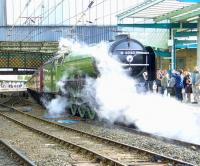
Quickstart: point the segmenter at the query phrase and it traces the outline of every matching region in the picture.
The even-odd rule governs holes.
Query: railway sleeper
[[[156,157],[156,154],[154,157],[150,157],[153,159],[151,160],[153,161],[149,160],[150,161],[154,163],[158,163],[159,161],[162,162],[163,162],[162,159],[162,157]],[[148,154],[148,152],[139,152],[139,150],[136,150],[136,153],[140,154],[144,154],[142,155],[146,154],[144,153]],[[22,125],[26,127],[26,125],[20,124],[21,125]],[[103,158],[107,160],[109,159]],[[76,145],[71,144],[74,146]],[[38,132],[41,133],[41,131]],[[96,156],[98,156],[97,153]],[[166,162],[168,161],[166,160],[165,160]],[[37,129],[32,129],[35,130]],[[29,126],[28,128],[30,128]],[[130,146],[129,148],[131,148]],[[139,163],[141,163],[140,161]],[[19,122],[18,121],[18,123],[19,123]],[[80,147],[79,146],[79,148],[80,148]],[[147,154],[147,156],[148,156],[148,155]],[[135,163],[134,164],[135,166]]]

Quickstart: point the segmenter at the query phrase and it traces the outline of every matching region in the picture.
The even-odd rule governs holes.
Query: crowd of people
[[[151,83],[147,83],[145,84],[149,87],[147,89],[152,91],[155,93],[159,93],[163,95],[174,96],[177,100],[190,103],[196,103],[200,102],[200,70],[198,67],[194,67],[193,71],[184,71],[181,69],[172,71],[171,73],[166,70],[162,70],[158,69],[156,75],[156,80]],[[143,75],[145,81],[147,81],[147,75],[145,71]]]

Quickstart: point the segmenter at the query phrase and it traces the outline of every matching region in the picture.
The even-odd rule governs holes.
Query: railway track
[[[70,127],[61,125],[54,122],[48,121],[28,114],[17,110],[13,108],[11,108],[15,111],[11,113],[7,112],[1,113],[1,115],[14,122],[18,124],[53,140],[69,147],[73,148],[77,151],[79,151],[93,157],[97,161],[102,163],[106,165],[121,165],[125,166],[138,165],[156,165],[161,166],[166,165],[186,165],[188,166],[193,164],[178,160],[174,159],[158,154],[154,153],[132,146],[101,137],[97,136],[71,128]],[[5,105],[0,105],[5,107]]]
[[[136,133],[140,135],[147,136],[151,138],[154,138],[162,140],[166,142],[179,145],[185,147],[190,148],[194,150],[195,150],[199,149],[200,151],[200,144],[193,143],[189,142],[186,142],[181,140],[173,139],[166,137],[162,136],[149,133],[138,130],[133,128],[120,125],[116,124],[118,125],[114,125],[114,127],[127,131],[131,133],[132,132]],[[90,121],[86,123],[92,124],[94,123]],[[97,126],[101,126],[101,124],[96,123]]]
[[[21,166],[19,165],[28,166],[36,166],[35,164],[19,152],[6,143],[5,141],[1,140],[0,141],[0,166]]]
[[[31,103],[29,102],[23,98],[19,96],[18,97],[15,93],[14,96],[12,95],[8,98],[5,100],[1,102],[0,103],[0,104],[9,106],[13,106],[12,107],[18,104],[21,105],[27,105]]]
[[[124,125],[117,124],[113,125],[116,126],[118,128],[122,129],[126,131],[133,132],[141,135],[146,136],[153,138],[160,139],[166,142],[175,144],[189,148],[194,150],[198,150],[199,149],[200,151],[200,144],[193,143],[184,141],[183,140],[173,139],[162,136],[149,133],[138,130],[131,127],[124,126]],[[26,100],[22,99],[19,97],[14,99],[15,103],[16,104],[20,104],[22,101],[23,105],[27,105],[31,103],[30,102]],[[9,106],[9,102],[13,107],[14,105],[12,101],[13,101],[13,100],[12,99],[8,101],[6,105]],[[97,123],[93,121],[89,120],[90,121],[85,121],[88,123],[94,125],[92,124],[97,124],[98,126],[98,121]],[[21,113],[25,113],[23,112],[21,111]],[[6,104],[4,103],[3,103],[4,105]],[[17,109],[16,111],[18,111]],[[101,123],[100,125],[102,125]],[[103,125],[105,125],[104,123]]]
[[[200,149],[200,145],[195,143],[186,142],[181,140],[173,139],[165,137],[159,135],[155,135],[148,133],[133,129],[124,128],[125,130],[129,130],[130,132],[134,132],[139,134],[142,135],[154,138],[158,138],[164,140],[165,142],[172,143],[182,146],[193,149],[194,150]]]
[[[146,136],[153,138],[164,140],[166,142],[175,144],[189,148],[195,150],[200,149],[200,145],[195,143],[186,142],[181,140],[173,139],[158,135],[152,134],[146,132],[140,131],[136,129],[130,127],[122,126],[124,125],[115,124],[116,127],[122,129],[126,131],[133,132],[141,135]],[[6,107],[11,107],[8,105],[15,106],[13,105],[17,104],[23,103],[23,105],[27,105],[31,103],[30,102],[19,97],[14,96],[14,98],[11,97],[10,99],[2,103],[0,103],[0,107],[2,105],[3,107],[8,106]],[[85,121],[88,123],[94,125],[94,124],[98,126],[103,124],[100,124],[102,123],[92,121],[88,120],[90,121]],[[16,109],[15,111],[19,111],[20,113],[27,114],[23,112]],[[56,123],[59,125],[62,125],[60,124]],[[104,123],[103,125],[105,125]]]

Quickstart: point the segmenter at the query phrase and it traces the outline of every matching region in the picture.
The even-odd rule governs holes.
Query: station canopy
[[[200,3],[196,3],[198,2],[194,0],[193,1],[189,0],[163,0],[147,0],[142,3],[127,10],[117,15],[118,19],[118,20],[122,20],[126,18],[143,18],[152,19],[156,22],[159,22],[165,20],[170,20],[170,22],[173,22],[186,21],[189,19],[196,17],[200,15]]]
[[[139,40],[144,44],[152,46],[152,47],[166,51],[169,49],[169,43],[168,39],[170,38],[170,34],[169,30],[173,29],[174,36],[175,42],[175,48],[179,49],[188,48],[197,48],[197,21],[200,17],[200,0],[146,0],[140,4],[132,7],[127,10],[122,12],[117,15],[118,21],[118,27],[131,30],[130,28],[136,28],[131,32],[135,38]]]

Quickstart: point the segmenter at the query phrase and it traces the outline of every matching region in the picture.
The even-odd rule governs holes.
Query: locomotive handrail
[[[116,51],[132,51],[136,54],[149,54],[149,52],[140,50],[126,49],[116,49]]]
[[[149,66],[149,64],[122,64],[122,66]]]

